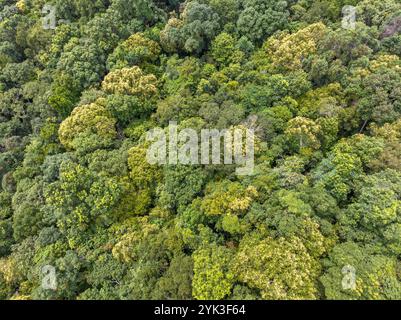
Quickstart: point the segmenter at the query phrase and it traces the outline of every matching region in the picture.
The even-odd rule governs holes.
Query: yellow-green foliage
[[[131,35],[128,39],[121,43],[109,57],[108,61],[110,65],[113,69],[117,69],[134,65],[139,65],[141,66],[156,61],[159,57],[161,49],[158,43],[145,37],[143,33],[136,33]]]
[[[267,237],[260,241],[257,237],[250,236],[242,241],[238,252],[233,263],[233,271],[241,282],[246,283],[249,287],[260,290],[263,299],[283,300],[290,299],[317,299],[317,294],[316,282],[319,274],[319,263],[310,256],[307,251],[301,240],[297,238],[287,239],[282,238],[274,239]]]
[[[316,149],[320,148],[320,142],[317,136],[321,130],[321,126],[314,121],[310,119],[302,117],[297,117],[292,119],[288,122],[288,126],[286,132],[290,136],[296,137],[299,141],[299,145],[301,149],[306,146]]]
[[[130,149],[128,155],[128,165],[130,169],[130,175],[133,182],[135,186],[140,187],[145,187],[157,183],[161,178],[161,170],[155,165],[151,165],[147,160],[147,149],[143,146],[137,146]]]
[[[298,299],[401,299],[401,71],[400,0],[73,0],[0,0],[0,299],[77,300],[225,299],[229,300]],[[196,133],[199,156],[204,150],[202,129],[242,135],[242,144],[220,141],[220,159],[230,146],[233,156],[233,164],[152,164],[156,144],[147,141],[153,128],[165,133],[171,159],[175,142],[168,127],[171,122],[177,122],[181,151],[193,147],[182,134]],[[44,289],[42,266],[54,266],[58,290]],[[343,5],[355,6],[357,14],[356,28],[343,28],[342,19],[349,17]],[[55,28],[44,28],[43,18],[53,16],[42,11],[47,1],[56,7]],[[344,266],[356,272],[355,284],[344,272]],[[249,129],[254,133],[253,145],[247,140]],[[246,163],[250,173],[240,170]],[[352,288],[344,289],[344,278]]]
[[[136,95],[140,97],[147,98],[151,97],[157,93],[157,80],[155,76],[151,74],[146,76],[139,67],[135,66],[134,67],[128,68],[119,69],[111,72],[106,76],[102,84],[103,90],[108,93],[117,94]]]

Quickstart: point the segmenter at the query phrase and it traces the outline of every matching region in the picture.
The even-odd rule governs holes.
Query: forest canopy
[[[28,300],[33,299],[83,300],[148,299],[275,300],[298,299],[401,299],[401,0],[125,0],[0,0],[0,299]],[[145,135],[155,127],[166,131],[172,121],[197,133],[205,129],[254,130],[255,136],[254,169],[252,175],[237,176],[235,165],[150,164],[146,157],[149,145]]]

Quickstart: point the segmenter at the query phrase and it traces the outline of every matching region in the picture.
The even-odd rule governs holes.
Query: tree
[[[69,5],[63,2],[58,0],[56,3],[57,7],[60,11],[60,15],[65,19],[69,19],[73,18],[77,16],[80,17],[89,18],[94,17],[95,13],[104,11],[108,5],[108,0],[97,0],[90,3],[84,0],[73,0]]]
[[[0,257],[9,255],[11,247],[14,241],[12,235],[13,231],[12,226],[12,220],[11,199],[11,195],[1,191],[0,196],[0,203],[1,207],[0,212]]]
[[[203,189],[207,175],[200,167],[195,169],[191,166],[177,165],[179,166],[167,166],[164,172],[164,183],[163,187],[160,191],[160,202],[168,208],[180,212],[190,204],[195,197],[199,195]]]
[[[2,73],[0,77],[0,87],[6,90],[15,87],[19,87],[23,84],[29,81],[34,79],[35,75],[35,71],[33,65],[27,60],[21,63],[8,63],[7,66],[2,69]]]
[[[251,223],[254,228],[268,228],[270,236],[291,238],[296,237],[301,240],[307,250],[308,254],[314,258],[320,258],[336,240],[335,234],[329,230],[325,230],[323,221],[315,216],[316,209],[314,203],[305,196],[306,188],[299,187],[302,191],[294,191],[280,190],[274,193],[261,205],[254,205],[246,216],[244,220]],[[333,209],[334,213],[338,212]]]
[[[240,10],[240,1],[236,0],[202,0],[198,2],[200,3],[205,2],[219,15],[221,24],[227,32],[235,29],[235,24],[238,18]]]
[[[331,118],[337,116],[341,113],[342,109],[345,105],[344,94],[340,84],[336,83],[329,84],[330,85],[313,90],[309,91],[298,100],[299,106],[299,112],[298,110],[300,116],[309,117],[315,119],[319,116],[323,116]]]
[[[396,259],[379,254],[375,254],[368,248],[364,247],[352,242],[348,242],[337,245],[330,254],[329,258],[324,261],[325,274],[320,278],[325,290],[325,295],[327,299],[335,299],[342,300],[346,299],[353,300],[358,299],[362,300],[371,299],[377,300],[384,299],[398,299],[401,295],[401,288],[399,279],[396,271],[397,267]]]
[[[388,169],[373,175],[365,176],[356,182],[355,191],[355,199],[338,217],[341,236],[347,239],[366,243],[373,242],[385,244],[386,249],[395,254],[399,254],[401,247],[398,237],[400,230],[399,218],[400,212],[400,191],[399,186],[400,174],[392,170]]]
[[[320,146],[320,142],[316,136],[320,133],[321,127],[312,120],[305,118],[301,117],[297,117],[292,119],[288,122],[288,126],[286,130],[286,134],[295,138],[299,139],[299,147],[301,150],[305,147],[310,147],[317,150]]]
[[[293,71],[302,68],[303,61],[310,55],[317,51],[318,41],[322,39],[326,31],[326,26],[322,23],[317,23],[311,25],[292,34],[279,34],[278,36],[274,36],[270,38],[264,43],[263,48],[267,53],[269,61],[271,61],[272,67],[274,71],[279,71],[288,70]]]
[[[381,25],[385,22],[387,22],[388,18],[395,12],[401,9],[400,5],[397,1],[391,0],[383,2],[376,0],[365,0],[358,3],[357,8],[359,14],[361,19],[369,26],[376,25]]]
[[[389,122],[393,122],[399,118],[400,112],[401,91],[399,86],[400,80],[400,72],[396,71],[401,68],[399,56],[382,55],[375,60],[371,62],[368,69],[363,71],[362,76],[356,75],[350,79],[350,86],[348,90],[349,98],[354,99],[357,103],[357,113],[362,122],[360,131],[363,131],[368,123],[372,121],[380,125]]]
[[[211,245],[206,245],[193,253],[194,264],[193,291],[193,298],[200,300],[219,300],[230,294],[234,281],[235,277],[229,268],[229,264],[231,260],[232,254],[229,249],[221,246]]]
[[[265,237],[262,241],[260,235],[253,234],[243,239],[238,252],[234,259],[232,270],[237,276],[239,281],[246,284],[251,288],[260,290],[263,299],[318,299],[317,280],[320,272],[319,267],[319,263],[309,255],[301,240],[295,237],[288,239],[281,238],[277,239],[273,239],[269,237]]]
[[[161,169],[152,164],[148,163],[146,156],[147,150],[144,146],[135,146],[128,151],[128,165],[130,169],[130,174],[132,179],[135,186],[140,187],[155,186],[157,182],[161,179],[162,175]]]
[[[241,93],[242,103],[248,111],[254,110],[257,111],[261,111],[269,107],[276,105],[280,105],[280,102],[285,99],[288,93],[289,86],[289,82],[281,75],[277,74],[272,76],[261,79],[260,83],[248,83],[242,88]]]
[[[171,232],[171,229],[165,229],[161,231],[159,226],[146,218],[138,218],[138,222],[130,220],[126,221],[125,228],[119,228],[117,235],[121,235],[121,231],[126,233],[123,238],[125,243],[119,248],[115,247],[113,250],[113,255],[120,259],[119,252],[125,249],[125,253],[122,257],[134,262],[121,283],[120,291],[123,295],[133,299],[150,299],[160,293],[160,287],[169,275],[168,271],[171,260],[173,256],[179,256],[182,252],[182,245],[177,235]],[[135,231],[127,233],[127,229],[131,230],[134,226]],[[162,275],[166,276],[163,281]],[[171,291],[175,289],[170,287]]]
[[[64,50],[57,65],[56,73],[58,78],[67,77],[72,80],[72,87],[81,90],[88,87],[92,84],[100,81],[105,71],[105,65],[104,67],[105,59],[103,53],[93,40],[81,40],[77,38],[71,38],[69,42],[65,45]]]
[[[398,121],[392,124],[386,124],[382,127],[372,126],[372,129],[374,133],[374,136],[384,139],[384,148],[380,154],[377,159],[373,159],[369,165],[371,167],[375,170],[379,170],[387,168],[396,170],[400,171],[401,166],[401,162],[398,156],[398,151],[401,150],[401,145],[400,141],[401,135],[401,121]]]
[[[37,234],[43,227],[43,223],[42,219],[43,215],[41,208],[43,205],[43,191],[44,185],[39,181],[31,180],[33,181],[23,180],[18,186],[17,192],[14,194],[12,203],[13,213],[13,235],[15,239],[20,240],[24,239],[29,236]]]
[[[98,300],[155,299],[272,299],[401,299],[400,274],[401,234],[401,92],[400,87],[401,9],[400,0],[100,0],[48,1],[56,8],[54,29],[44,28],[42,11],[45,0],[0,0],[0,299]],[[221,165],[152,164],[157,152],[146,136],[153,129],[163,132],[172,121],[200,135],[203,129],[254,131],[254,157],[247,164],[252,165],[252,175],[238,175],[243,164]],[[342,19],[352,18],[349,6],[356,7],[356,28],[346,28]],[[58,290],[47,290],[43,285],[54,270]]]
[[[206,4],[202,4],[196,1],[191,1],[186,3],[185,8],[181,15],[180,19],[175,18],[171,18],[166,25],[165,29],[161,32],[160,36],[162,45],[166,50],[176,52],[179,50],[184,50],[189,53],[193,53],[198,54],[208,47],[209,43],[218,33],[220,29],[220,18],[218,14]]]
[[[154,63],[158,58],[161,50],[158,43],[145,37],[143,33],[136,33],[131,36],[126,40],[120,44],[108,58],[108,65],[109,69],[120,69],[125,67],[138,66],[145,66],[150,63]]]
[[[106,97],[105,105],[107,109],[111,114],[113,118],[117,119],[117,124],[122,127],[126,127],[134,121],[140,118],[146,118],[155,108],[155,97],[145,99],[141,97],[128,95],[115,94],[111,94]]]
[[[218,64],[223,66],[227,66],[232,63],[237,63],[241,61],[243,57],[243,53],[236,48],[236,43],[234,38],[230,34],[226,33],[220,33],[213,41],[211,47],[211,54],[214,59]]]
[[[357,135],[347,140],[342,140],[336,144],[330,153],[316,168],[313,174],[313,178],[317,186],[323,186],[339,201],[345,201],[354,188],[354,183],[363,173],[364,166],[368,166],[371,161],[380,154],[383,149],[383,145],[381,141],[374,138],[367,137],[363,135]]]
[[[116,94],[135,95],[142,98],[149,98],[157,94],[157,88],[156,84],[157,80],[154,75],[144,75],[142,71],[139,67],[135,66],[131,68],[125,68],[113,71],[106,76],[102,84],[103,90],[108,93]]]
[[[241,215],[249,208],[254,198],[256,198],[258,194],[256,190],[253,186],[244,187],[244,186],[237,182],[224,181],[219,183],[212,183],[206,186],[205,196],[202,202],[202,209],[206,215],[215,216],[213,215],[236,214]]]

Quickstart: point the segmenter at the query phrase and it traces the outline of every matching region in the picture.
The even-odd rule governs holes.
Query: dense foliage
[[[397,0],[191,0],[0,0],[0,299],[401,299],[401,2]],[[236,176],[234,166],[150,165],[146,160],[146,132],[155,127],[166,127],[173,119],[182,127],[218,129],[251,125],[257,134],[256,170],[252,176]],[[56,29],[43,29],[42,9],[46,3],[56,5]],[[356,6],[356,29],[342,28],[342,6]],[[42,287],[44,265],[56,267],[57,290]],[[344,266],[352,266],[356,272],[356,286],[344,287]]]

